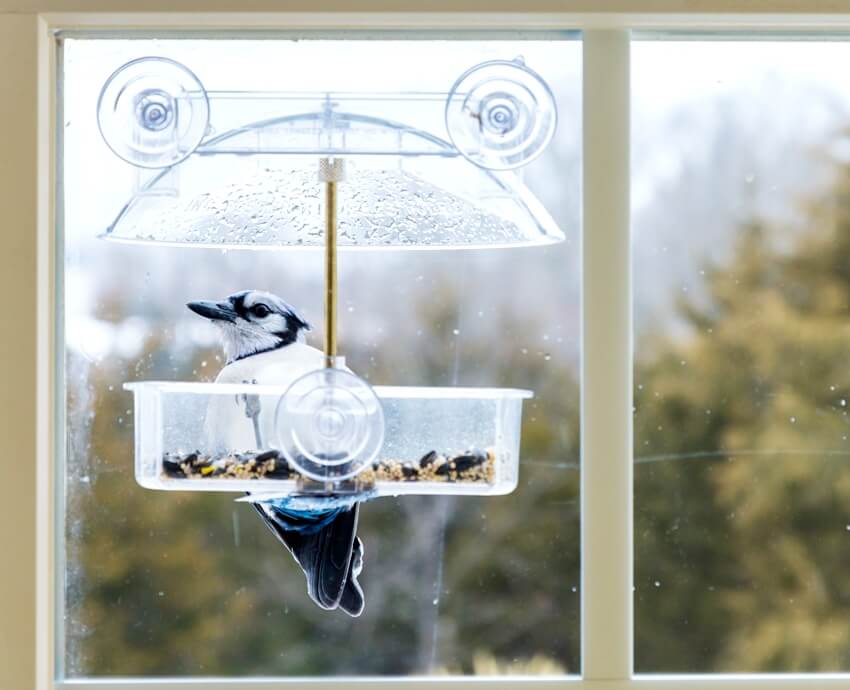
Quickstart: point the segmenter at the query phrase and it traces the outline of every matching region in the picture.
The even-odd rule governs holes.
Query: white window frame
[[[87,690],[308,688],[324,690],[344,685],[397,689],[559,687],[605,690],[757,690],[850,689],[850,674],[639,676],[633,675],[632,396],[631,248],[629,222],[629,58],[631,29],[775,29],[818,32],[850,31],[849,0],[646,0],[494,0],[483,14],[474,0],[437,1],[448,12],[419,14],[414,0],[396,0],[399,12],[350,12],[345,0],[292,0],[290,7],[313,12],[280,12],[280,0],[251,0],[252,13],[244,13],[241,0],[216,0],[215,6],[234,13],[205,14],[204,0],[0,0],[0,93],[6,102],[0,112],[5,147],[0,162],[0,207],[4,210],[0,243],[0,294],[13,296],[14,314],[4,313],[0,326],[0,433],[6,442],[0,497],[0,680],[1,690]],[[514,28],[583,30],[583,62],[582,427],[582,677],[565,679],[375,679],[142,679],[56,680],[56,587],[61,585],[54,555],[55,536],[61,525],[53,467],[58,434],[54,427],[55,336],[54,317],[61,300],[55,281],[56,32],[61,30],[332,29],[361,27],[405,29]],[[381,2],[363,0],[360,10]]]

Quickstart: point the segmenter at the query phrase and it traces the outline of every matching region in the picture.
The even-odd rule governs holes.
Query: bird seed
[[[495,453],[493,449],[486,450],[471,449],[454,455],[444,455],[432,450],[417,461],[380,460],[358,475],[358,480],[368,483],[385,481],[410,482],[493,483],[495,476]],[[168,479],[201,479],[205,480],[226,479],[297,479],[300,475],[277,450],[239,452],[208,455],[198,451],[187,453],[164,453],[162,466],[163,474]]]

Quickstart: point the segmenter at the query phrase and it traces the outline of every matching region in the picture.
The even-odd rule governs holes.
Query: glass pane
[[[635,541],[636,667],[639,672],[805,672],[850,670],[850,587],[847,577],[850,530],[850,371],[846,365],[850,348],[850,207],[848,203],[850,88],[845,75],[850,46],[842,42],[695,40],[666,40],[633,43],[634,144],[633,205],[636,316],[635,467]]]
[[[63,622],[60,631],[64,676],[292,676],[449,674],[575,674],[579,669],[578,359],[579,317],[580,44],[573,35],[538,39],[450,40],[65,40],[63,44],[63,170],[62,281],[66,450],[64,465]],[[113,155],[100,136],[95,115],[99,91],[114,69],[146,54],[170,57],[190,67],[208,90],[237,90],[244,93],[212,114],[213,135],[246,124],[238,100],[247,91],[389,91],[445,92],[465,69],[485,60],[521,56],[554,88],[561,118],[554,142],[519,178],[567,236],[563,243],[520,249],[408,252],[344,252],[340,254],[340,346],[349,367],[375,385],[516,387],[535,391],[524,407],[518,487],[508,496],[406,496],[381,498],[362,505],[358,534],[364,543],[365,612],[358,618],[317,608],[307,596],[304,575],[247,503],[233,502],[237,494],[143,490],[133,478],[135,409],[125,381],[213,381],[225,362],[214,328],[185,308],[189,300],[222,298],[241,289],[263,289],[279,294],[317,325],[307,342],[321,348],[323,258],[321,252],[245,251],[117,243],[98,238],[131,197],[158,173],[132,167]],[[156,203],[169,201],[169,190],[195,184],[202,194],[208,176],[221,174],[221,159],[236,173],[274,161],[235,152],[227,158],[193,155],[162,179]],[[408,104],[393,116],[417,119],[422,113]],[[273,145],[248,133],[239,146]],[[251,108],[274,107],[273,98]],[[447,184],[471,182],[449,177]]]

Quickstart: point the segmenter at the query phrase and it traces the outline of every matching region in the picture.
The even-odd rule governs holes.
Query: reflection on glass
[[[64,673],[68,676],[467,674],[558,674],[579,672],[578,361],[578,238],[580,45],[574,41],[342,41],[334,44],[332,65],[327,41],[105,41],[67,39],[64,43],[64,311],[66,407],[64,629]],[[327,88],[370,91],[379,73],[381,90],[399,89],[416,73],[423,91],[445,90],[465,68],[482,60],[522,54],[554,86],[564,124],[546,153],[523,171],[524,181],[567,234],[566,242],[547,247],[499,251],[348,253],[340,255],[340,335],[348,363],[373,384],[502,386],[533,389],[536,397],[525,404],[518,489],[508,496],[479,498],[415,496],[374,500],[361,514],[360,533],[367,545],[366,610],[359,620],[318,610],[305,595],[303,576],[245,504],[234,503],[231,495],[148,491],[133,480],[133,398],[121,385],[135,380],[211,381],[222,366],[214,331],[184,308],[188,300],[253,288],[275,291],[319,323],[322,311],[322,253],[246,252],[111,243],[95,239],[149,176],[119,161],[101,141],[93,113],[98,91],[115,66],[153,52],[190,64],[206,87],[314,91],[316,81],[332,79]],[[239,127],[240,113],[225,108],[214,115],[222,128]]]
[[[850,45],[841,43],[705,42],[637,42],[633,47],[634,206],[633,212],[636,290],[635,491],[635,540],[636,668],[638,672],[805,672],[850,670],[850,550],[850,367],[850,196],[846,133],[850,118],[850,92],[842,67],[850,56]]]

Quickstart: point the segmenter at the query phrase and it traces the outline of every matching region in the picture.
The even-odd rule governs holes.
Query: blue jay
[[[288,385],[305,374],[324,367],[324,353],[305,344],[305,332],[310,330],[309,324],[285,301],[267,292],[253,290],[236,293],[221,301],[193,301],[186,305],[191,311],[210,320],[219,330],[227,362],[216,378],[216,382]],[[293,556],[306,575],[308,595],[322,609],[341,609],[351,616],[360,616],[364,607],[364,595],[357,578],[363,567],[363,545],[357,534],[359,504],[349,499],[329,497],[325,499],[318,498],[310,509],[283,499],[253,502],[253,506],[260,517]],[[244,448],[261,447],[265,431],[270,427],[269,413],[263,416],[258,408],[252,410],[249,396],[242,396],[243,410],[254,422],[253,438],[244,438],[245,429],[236,430],[225,420],[232,420],[234,411],[226,406],[236,404],[222,396],[220,400],[211,402],[206,421],[210,436],[226,446]]]

